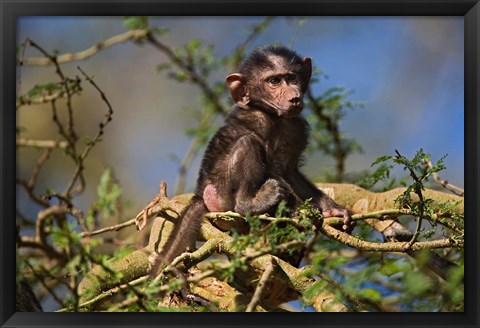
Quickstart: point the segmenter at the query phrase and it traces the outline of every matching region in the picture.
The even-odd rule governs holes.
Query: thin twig
[[[58,55],[56,61],[60,64],[75,61],[83,60],[96,54],[98,51],[129,40],[137,41],[146,36],[149,30],[143,29],[135,29],[109,38],[103,41],[98,42],[94,45],[82,51],[75,53],[67,53]],[[30,57],[32,58],[26,58],[21,61],[24,65],[39,66],[47,66],[53,64],[49,57],[45,58]]]
[[[65,207],[57,205],[52,205],[52,206],[44,210],[38,212],[36,223],[35,234],[35,239],[40,243],[46,245],[48,244],[46,232],[44,226],[46,220],[52,216],[60,217],[67,215],[67,210]]]
[[[266,285],[267,287],[267,282],[270,278],[270,277],[273,272],[274,268],[274,264],[270,261],[266,266],[260,280],[257,285],[253,296],[247,307],[245,312],[253,312],[253,311],[256,306],[260,301],[263,292],[264,292]]]
[[[425,176],[425,175],[419,178],[413,170],[408,166],[405,167],[410,171],[410,175],[416,184],[414,189],[419,198],[419,205],[418,209],[419,209],[417,224],[415,231],[411,239],[408,243],[410,247],[414,244],[417,239],[419,235],[421,230],[422,222],[425,210],[425,205],[422,190],[420,186],[421,181]],[[404,158],[403,157],[398,150],[395,150],[398,159]]]
[[[127,221],[111,226],[110,226],[103,228],[90,232],[86,231],[79,234],[79,238],[84,238],[93,236],[101,234],[112,231],[118,231],[124,228],[135,225],[136,221],[136,219],[134,218]]]
[[[68,142],[64,141],[46,140],[38,140],[23,138],[21,138],[16,140],[16,146],[19,147],[27,147],[44,148],[48,148],[53,149],[55,148],[64,149],[68,147]]]
[[[18,65],[19,65],[18,74],[17,93],[17,95],[21,95],[22,93],[22,68],[24,64],[24,60],[25,52],[26,47],[29,41],[29,40],[28,36],[21,45],[19,62]]]
[[[37,249],[43,252],[49,258],[53,258],[58,260],[62,264],[66,262],[65,256],[59,252],[50,245],[39,242],[36,238],[28,236],[17,236],[17,248],[30,248]]]
[[[94,231],[88,232],[84,232],[78,235],[82,238],[89,237],[112,231],[118,231],[124,228],[135,225],[140,226],[140,227],[145,225],[148,218],[159,215],[159,214],[168,210],[175,212],[173,208],[167,205],[168,204],[168,200],[165,181],[160,183],[160,191],[148,205],[133,218],[127,221],[114,225],[102,228]],[[140,225],[138,222],[142,220],[145,221]],[[166,201],[166,202],[162,204],[162,201]]]
[[[264,255],[271,254],[273,255],[297,248],[302,247],[306,244],[306,241],[298,240],[294,240],[292,241],[286,242],[279,245],[276,245],[272,253],[272,249],[270,246],[266,247],[264,247],[255,252],[255,253],[245,256],[245,261],[250,261],[255,259]]]
[[[52,93],[48,95],[40,97],[36,97],[31,99],[27,99],[25,96],[21,96],[17,98],[16,105],[16,110],[24,105],[41,104],[43,104],[48,103],[54,100],[56,100],[64,97],[64,93],[62,92],[55,92],[57,93]]]
[[[50,90],[44,90],[42,95],[34,94],[36,95],[29,95],[28,93],[23,95],[19,95],[16,100],[16,109],[17,109],[25,105],[35,105],[48,103],[65,97],[66,92],[61,90],[54,92]],[[72,96],[82,91],[81,86],[81,80],[79,79],[74,80],[70,79],[67,79],[67,84]],[[58,88],[62,88],[64,85],[63,81],[58,84]]]
[[[67,140],[68,146],[68,147],[72,147],[72,142],[59,119],[56,104],[56,99],[55,99],[51,101],[52,115],[52,119],[57,126],[60,135],[66,140]],[[75,157],[74,160],[76,161]]]
[[[55,67],[55,71],[64,86],[64,89],[67,95],[67,106],[68,116],[67,120],[68,134],[73,141],[76,141],[77,137],[75,132],[73,128],[74,124],[73,115],[73,110],[71,100],[72,94],[68,82],[69,82],[67,78],[62,71],[58,62],[57,56],[50,54],[37,44],[34,41],[30,40],[30,44],[35,48],[41,52],[48,60],[52,62]]]
[[[205,79],[195,71],[194,67],[185,62],[179,57],[175,53],[172,49],[167,46],[154,37],[152,33],[148,32],[146,36],[147,41],[156,48],[165,54],[169,59],[173,63],[187,74],[189,79],[195,84],[199,86],[205,96],[213,105],[215,112],[225,114],[225,108],[220,104],[218,95],[216,94]]]
[[[433,172],[432,175],[434,179],[434,181],[441,185],[441,186],[459,196],[464,196],[464,189],[461,188],[451,184],[446,180],[441,179],[438,174],[437,172]],[[425,164],[428,168],[432,168],[433,166],[431,161],[427,161]]]
[[[97,143],[103,135],[105,126],[112,120],[113,109],[105,94],[101,88],[77,65],[77,68],[84,76],[91,85],[98,91],[100,95],[102,100],[107,104],[108,110],[103,121],[99,125],[99,129],[96,136],[88,143],[83,152],[78,158],[78,162],[76,170],[72,178],[70,183],[66,189],[65,192],[66,195],[70,195],[77,179],[79,176],[82,180],[84,175],[82,173],[84,168],[83,163],[86,158],[91,150]],[[84,188],[84,183],[81,183],[79,187],[76,191],[76,193],[81,193]]]
[[[237,70],[239,65],[243,58],[247,47],[255,38],[257,36],[264,30],[265,30],[274,18],[270,16],[266,16],[263,21],[258,24],[254,25],[249,35],[245,39],[242,43],[237,46],[234,52],[234,59],[232,62],[232,69]]]
[[[289,41],[288,46],[290,48],[294,48],[294,44],[297,38],[300,28],[303,24],[302,23],[303,17],[295,17],[297,18],[292,18],[297,21],[295,21],[295,25],[291,36]]]
[[[48,286],[44,279],[45,277],[42,276],[36,272],[31,263],[27,260],[23,262],[26,263],[35,277],[37,281],[41,282],[40,283],[52,297],[60,306],[65,307],[65,305],[62,300],[56,293],[53,289]]]
[[[34,193],[33,192],[32,188],[30,188],[28,182],[22,179],[16,179],[16,184],[22,186],[26,191],[29,197],[36,203],[40,205],[45,208],[49,206],[50,205],[49,202],[44,199],[41,198]]]
[[[414,242],[411,246],[408,242],[384,242],[386,243],[364,241],[336,229],[326,224],[323,224],[319,231],[328,237],[338,241],[346,245],[362,251],[389,252],[401,252],[414,251],[426,249],[455,248],[464,248],[464,240],[455,240],[448,238],[438,240]]]
[[[124,308],[132,305],[138,302],[139,300],[140,299],[136,296],[133,296],[133,297],[125,299],[124,301],[120,303],[116,303],[111,307],[108,308],[108,312],[120,312],[120,310]]]
[[[73,158],[77,165],[77,168],[71,182],[67,188],[65,195],[70,196],[70,191],[83,169],[83,163],[77,154],[75,145],[78,138],[74,129],[74,124],[73,111],[71,99],[72,95],[68,84],[68,80],[61,69],[56,56],[50,54],[40,46],[31,40],[30,39],[30,44],[44,55],[55,67],[55,72],[59,77],[64,86],[64,89],[67,96],[67,129],[66,131],[60,123],[56,111],[55,100],[51,102],[54,116],[54,120],[59,128],[61,135],[68,141],[70,150],[69,154]],[[84,182],[83,175],[80,179],[80,189],[83,189]]]
[[[28,187],[33,190],[34,187],[41,169],[50,156],[51,150],[52,149],[45,149],[42,153],[40,157],[37,159],[35,167],[33,168],[32,173],[30,179],[28,183]]]
[[[102,293],[96,297],[82,303],[78,304],[78,309],[82,308],[87,307],[96,303],[106,298],[110,297],[114,295],[120,291],[130,288],[131,286],[135,286],[147,280],[147,276],[143,276],[143,277],[138,278],[130,282],[110,289]],[[57,312],[69,312],[73,310],[68,308],[64,308],[56,311]]]

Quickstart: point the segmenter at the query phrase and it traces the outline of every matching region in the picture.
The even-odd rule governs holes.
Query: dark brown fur
[[[307,122],[300,114],[303,107],[303,95],[308,87],[312,68],[310,59],[301,57],[287,48],[271,46],[257,49],[241,64],[239,72],[227,76],[226,81],[236,105],[226,118],[225,123],[214,136],[207,147],[201,166],[194,196],[182,215],[152,272],[157,274],[161,261],[167,264],[187,249],[196,239],[203,215],[210,211],[224,211],[231,210],[244,214],[248,213],[255,214],[272,212],[281,200],[286,200],[291,205],[297,205],[299,200],[311,199],[320,208],[325,216],[344,216],[347,227],[350,223],[350,217],[347,211],[332,200],[317,188],[299,172],[298,168],[301,155],[308,143],[309,127]]]

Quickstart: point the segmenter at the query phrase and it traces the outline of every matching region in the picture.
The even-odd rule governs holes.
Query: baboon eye
[[[293,73],[289,73],[288,75],[287,73],[286,80],[289,82],[295,81],[297,79],[297,75]]]
[[[270,78],[269,78],[268,82],[273,85],[276,85],[280,83],[281,81],[281,79],[277,77],[272,77]]]

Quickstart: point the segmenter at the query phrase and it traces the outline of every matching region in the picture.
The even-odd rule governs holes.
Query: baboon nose
[[[299,104],[301,101],[300,97],[294,97],[290,99],[290,102],[293,104]]]

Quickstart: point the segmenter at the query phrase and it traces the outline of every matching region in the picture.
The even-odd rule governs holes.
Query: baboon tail
[[[203,199],[195,195],[179,217],[172,232],[162,250],[156,259],[151,271],[151,276],[155,276],[159,274],[163,264],[166,265],[170,264],[175,258],[187,250],[188,247],[194,245],[199,232],[202,221],[205,214],[209,212],[203,201]]]

